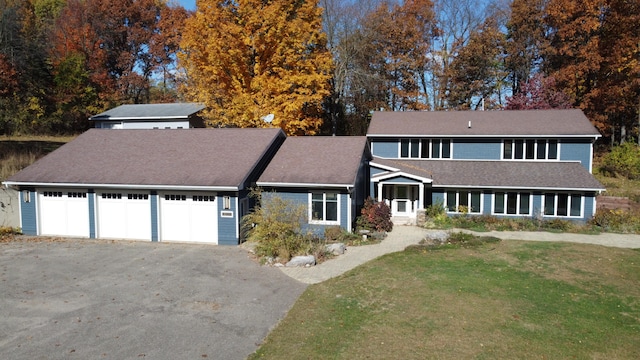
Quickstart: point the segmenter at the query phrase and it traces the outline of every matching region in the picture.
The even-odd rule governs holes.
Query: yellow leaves
[[[185,53],[180,56],[180,62],[187,76],[186,83],[181,90],[188,100],[204,102],[210,110],[204,114],[212,126],[262,127],[271,126],[260,119],[266,115],[275,114],[273,125],[278,125],[288,134],[315,134],[321,123],[321,105],[324,98],[330,94],[329,81],[332,63],[321,28],[321,11],[316,1],[275,1],[242,0],[229,3],[222,1],[200,1],[197,14],[187,21],[182,44]]]

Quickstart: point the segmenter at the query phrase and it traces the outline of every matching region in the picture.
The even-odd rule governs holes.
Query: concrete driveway
[[[292,279],[276,268],[258,266],[241,248],[202,245],[93,240],[28,240],[23,239],[0,244],[0,354],[6,359],[243,359],[253,352],[268,333],[286,313],[304,290],[306,285]]]

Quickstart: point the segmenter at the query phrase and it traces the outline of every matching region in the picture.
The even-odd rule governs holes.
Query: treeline
[[[189,13],[180,6],[169,6],[164,1],[148,0],[0,0],[0,134],[27,133],[76,133],[89,127],[88,117],[113,106],[125,103],[171,102],[177,99],[175,83],[175,60],[179,45],[180,32]]]
[[[288,134],[364,134],[372,110],[473,110],[581,107],[603,134],[618,141],[625,136],[638,137],[640,99],[640,0],[416,0],[394,1],[366,0],[274,0],[198,1],[199,10],[193,14],[176,5],[154,0],[0,0],[0,132],[74,132],[88,127],[86,117],[118,104],[176,101],[198,101],[206,103],[209,126],[281,126]],[[264,122],[265,116],[273,114],[273,124]]]

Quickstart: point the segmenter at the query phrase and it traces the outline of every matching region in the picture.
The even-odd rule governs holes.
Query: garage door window
[[[104,199],[120,199],[122,198],[122,194],[120,193],[102,193],[101,196]]]
[[[63,196],[62,194],[64,193],[60,192],[45,192],[44,191],[43,196],[48,197],[61,197]]]
[[[148,194],[129,194],[127,195],[128,199],[133,200],[148,200]]]
[[[209,201],[213,202],[215,197],[213,196],[207,196],[197,195],[199,196],[193,195],[192,200],[192,201],[205,202],[209,202]]]
[[[178,195],[172,194],[168,194],[166,195],[165,196],[165,200],[178,201],[186,201],[187,199],[186,195]]]
[[[70,198],[85,198],[87,197],[86,193],[82,192],[68,192],[67,195]]]

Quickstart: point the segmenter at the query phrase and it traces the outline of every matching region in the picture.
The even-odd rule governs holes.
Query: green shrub
[[[290,201],[271,193],[264,197],[260,195],[258,191],[253,191],[252,195],[259,202],[253,212],[243,217],[241,226],[246,239],[257,243],[256,252],[257,256],[279,258],[283,261],[287,261],[293,256],[304,254],[312,248],[313,239],[301,233],[302,225],[306,218],[306,207],[302,205],[295,205]]]
[[[640,146],[634,144],[630,142],[626,142],[623,144],[615,147],[607,154],[603,157],[600,169],[605,173],[607,173],[613,176],[622,176],[631,179],[640,179]]]
[[[618,209],[614,210],[604,209],[598,209],[596,213],[589,223],[600,228],[604,231],[610,232],[629,233],[640,233],[640,214]]]
[[[366,199],[361,211],[361,215],[357,218],[356,223],[358,228],[373,231],[381,231],[388,232],[392,230],[393,224],[391,220],[391,211],[388,205],[384,202],[376,202],[370,197]]]
[[[331,226],[329,227],[325,227],[324,232],[324,241],[327,243],[343,243],[349,245],[360,244],[361,236],[347,231],[339,226]]]

